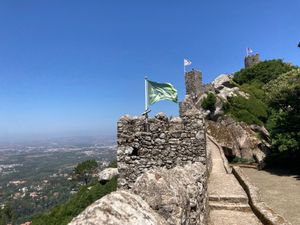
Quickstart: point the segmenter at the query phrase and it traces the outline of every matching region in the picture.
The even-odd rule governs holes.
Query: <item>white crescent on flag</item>
[[[186,59],[184,59],[184,66],[188,66],[192,64],[192,62],[190,60]]]

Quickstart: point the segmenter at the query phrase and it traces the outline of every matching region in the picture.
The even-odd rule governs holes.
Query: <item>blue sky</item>
[[[210,82],[219,74],[237,71],[242,67],[246,47],[250,47],[261,54],[262,59],[280,58],[299,65],[300,57],[300,49],[296,47],[300,39],[300,0],[281,1],[251,0],[205,1],[195,0],[181,1],[153,0],[149,1],[133,0],[91,0],[87,1],[67,0],[61,1],[51,0],[20,0],[8,1],[2,0],[0,4],[0,139],[7,139],[15,137],[63,136],[115,134],[117,119],[124,114],[138,115],[144,111],[144,75],[157,82],[172,82],[179,92],[179,98],[183,99],[185,92],[183,73],[183,58],[188,58],[194,63],[190,68],[200,69],[203,73],[204,82]],[[152,107],[152,114],[163,111],[171,115],[178,115],[178,106],[172,102],[162,101]]]

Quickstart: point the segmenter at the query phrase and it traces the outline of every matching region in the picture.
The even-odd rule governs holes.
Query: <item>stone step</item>
[[[258,218],[252,213],[254,212],[247,212],[232,210],[211,210],[210,213],[210,217],[208,223],[208,225],[262,225],[262,224]]]
[[[218,202],[220,201],[230,203],[243,203],[248,204],[248,198],[244,196],[228,196],[212,195],[210,193],[209,198],[210,203],[212,201]]]
[[[211,210],[231,210],[235,211],[250,212],[252,211],[250,206],[248,204],[240,203],[233,203],[215,202],[209,202],[209,206]]]

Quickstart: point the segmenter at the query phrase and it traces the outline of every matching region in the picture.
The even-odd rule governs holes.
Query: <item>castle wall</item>
[[[168,169],[175,167],[177,165],[183,165],[195,162],[200,162],[206,165],[206,147],[204,121],[200,112],[188,112],[181,116],[170,119],[161,113],[157,114],[154,118],[148,118],[148,127],[147,129],[145,116],[135,117],[125,116],[120,119],[118,123],[118,148],[117,155],[119,175],[118,182],[119,189],[130,189],[138,177],[148,170],[158,167],[164,167]]]

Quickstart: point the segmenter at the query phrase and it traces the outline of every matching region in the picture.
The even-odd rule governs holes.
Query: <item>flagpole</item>
[[[145,112],[143,114],[145,117],[145,131],[148,132],[149,132],[148,119],[148,114],[150,111],[148,108],[148,80],[146,75],[145,78]]]
[[[148,108],[148,80],[146,75],[145,77],[145,112],[147,112]]]

